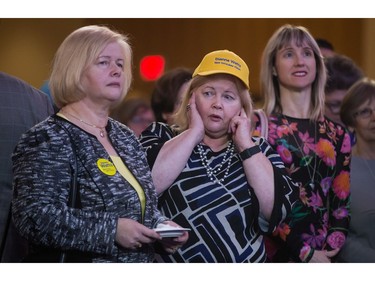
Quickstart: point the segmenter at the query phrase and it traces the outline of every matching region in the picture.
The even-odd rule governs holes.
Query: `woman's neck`
[[[292,117],[306,119],[310,118],[311,95],[311,90],[301,91],[292,91],[283,89],[280,94],[280,100],[282,108],[282,114]]]
[[[366,142],[359,138],[356,143],[353,147],[352,150],[352,154],[355,156],[369,160],[374,160],[375,158],[375,143],[370,143]]]
[[[72,103],[67,105],[62,108],[62,112],[64,115],[64,112],[77,117],[85,121],[98,127],[104,127],[107,125],[108,121],[109,112],[105,109],[96,107],[87,103],[83,101],[79,101],[79,102]]]
[[[229,140],[227,136],[224,136],[220,138],[212,138],[206,135],[205,134],[203,141],[202,141],[203,143],[211,148],[211,150],[216,152],[221,150],[227,147],[228,146],[228,142]]]

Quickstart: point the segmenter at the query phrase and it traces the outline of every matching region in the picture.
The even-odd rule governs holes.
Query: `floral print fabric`
[[[286,221],[279,225],[268,245],[269,254],[273,253],[270,261],[286,261],[290,260],[308,262],[313,254],[313,249],[322,250],[332,250],[343,246],[348,229],[350,217],[349,210],[350,184],[350,168],[351,147],[349,134],[340,126],[327,119],[323,118],[317,122],[313,122],[309,119],[298,119],[278,114],[274,114],[269,117],[269,129],[268,140],[271,145],[280,155],[285,164],[287,171],[294,181],[298,183],[299,187],[300,200],[294,206],[291,214]],[[258,119],[254,133],[256,136],[260,131],[260,123]]]

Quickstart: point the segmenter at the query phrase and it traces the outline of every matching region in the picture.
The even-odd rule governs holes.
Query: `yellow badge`
[[[101,172],[102,172],[107,175],[112,176],[116,174],[116,169],[113,163],[112,163],[106,159],[101,158],[97,160],[97,165]]]

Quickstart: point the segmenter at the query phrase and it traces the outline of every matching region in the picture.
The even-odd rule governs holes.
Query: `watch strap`
[[[260,146],[256,145],[255,146],[248,148],[244,150],[240,153],[239,154],[241,160],[243,161],[247,159],[260,152],[261,152]]]

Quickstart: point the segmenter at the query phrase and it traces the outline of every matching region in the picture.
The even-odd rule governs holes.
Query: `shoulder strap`
[[[265,138],[267,141],[268,137],[268,119],[263,109],[257,109],[253,112],[259,116],[260,124],[261,136]]]

